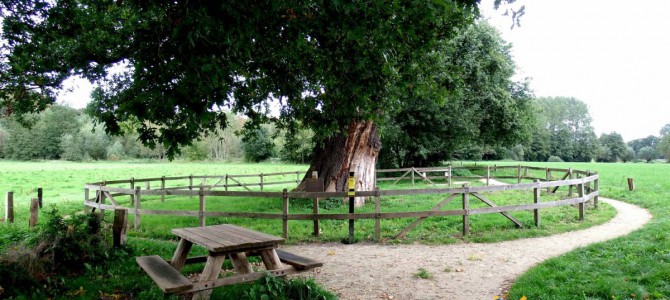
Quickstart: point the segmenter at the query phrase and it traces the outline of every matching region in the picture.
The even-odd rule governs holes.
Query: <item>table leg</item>
[[[206,264],[202,273],[199,279],[199,282],[210,281],[217,279],[220,272],[223,264],[225,260],[226,256],[208,256]],[[208,289],[200,292],[194,293],[192,300],[207,300],[211,297],[212,289]]]
[[[275,250],[276,249],[269,249],[267,250],[263,250],[259,253],[265,265],[267,270],[273,270],[278,269],[283,267],[283,266]]]
[[[253,272],[252,268],[248,260],[246,255],[243,251],[239,253],[233,253],[229,254],[230,256],[231,262],[233,266],[238,274],[248,274]]]
[[[184,265],[188,254],[193,244],[189,241],[182,238],[181,237],[170,264],[178,271],[180,271]]]

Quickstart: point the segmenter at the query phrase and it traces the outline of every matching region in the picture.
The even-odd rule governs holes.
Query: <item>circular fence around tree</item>
[[[524,225],[508,213],[518,211],[532,211],[535,227],[541,224],[541,209],[560,206],[576,205],[579,220],[583,220],[586,203],[590,201],[597,207],[598,203],[598,174],[580,170],[519,166],[475,166],[391,169],[377,170],[377,182],[385,181],[414,186],[418,180],[427,188],[388,189],[369,191],[339,192],[292,192],[285,188],[281,191],[266,191],[268,186],[276,185],[299,184],[304,174],[300,172],[289,172],[248,175],[190,176],[113,180],[85,184],[85,210],[124,210],[133,217],[134,229],[140,229],[142,215],[182,216],[198,218],[200,226],[204,226],[208,217],[225,217],[282,220],[283,237],[287,238],[289,234],[288,221],[313,221],[314,235],[320,235],[320,220],[350,220],[373,219],[375,224],[374,239],[380,240],[381,219],[417,218],[394,236],[399,239],[429,217],[462,216],[462,234],[467,235],[470,230],[470,216],[481,214],[500,214],[520,228]],[[252,201],[264,198],[276,199],[282,203],[280,213],[208,210],[207,201],[213,197],[234,197]],[[442,199],[428,210],[412,211],[385,211],[380,198],[404,195],[439,195]],[[326,213],[319,210],[319,201],[328,198],[344,198],[363,197],[374,201],[374,212]],[[143,197],[159,197],[162,203],[172,196],[198,197],[198,210],[172,210],[142,209]],[[484,194],[503,191],[528,191],[529,197],[522,204],[498,206]],[[291,213],[289,204],[296,199],[312,199],[312,213]],[[567,189],[566,197],[546,201],[543,195],[553,195],[561,188]],[[453,201],[461,201],[460,209],[441,209]],[[323,188],[318,179],[314,178],[310,190]],[[481,201],[486,207],[471,207],[471,201]],[[482,186],[472,185],[475,180]]]

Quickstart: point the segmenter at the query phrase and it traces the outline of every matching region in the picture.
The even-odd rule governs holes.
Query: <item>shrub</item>
[[[87,265],[103,263],[109,258],[110,249],[102,232],[102,220],[97,214],[85,214],[74,215],[66,219],[59,215],[53,207],[47,214],[47,223],[41,227],[36,233],[27,233],[33,237],[8,246],[6,244],[0,257],[0,274],[1,284],[4,289],[2,297],[48,298],[48,295],[61,294],[64,283],[63,276],[83,272]]]
[[[107,148],[106,155],[107,159],[112,160],[118,160],[126,158],[126,153],[122,144],[118,141],[117,141]]]
[[[560,157],[556,156],[550,156],[547,161],[548,162],[564,162]]]

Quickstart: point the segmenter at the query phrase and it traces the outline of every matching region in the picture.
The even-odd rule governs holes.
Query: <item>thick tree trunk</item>
[[[381,144],[376,127],[371,121],[351,121],[348,130],[348,134],[334,136],[325,141],[322,147],[317,147],[314,151],[313,160],[305,178],[310,177],[313,171],[317,171],[319,178],[323,178],[326,191],[348,191],[349,170],[355,172],[355,191],[374,191],[376,177],[375,168]],[[364,197],[356,197],[355,206],[362,206],[365,201]],[[305,190],[305,180],[295,190]]]

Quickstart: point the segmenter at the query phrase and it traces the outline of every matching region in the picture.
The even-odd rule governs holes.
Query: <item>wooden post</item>
[[[263,173],[261,173],[259,174],[260,178],[260,190],[262,193],[263,189]]]
[[[164,202],[165,198],[165,176],[162,176],[161,179],[161,202]]]
[[[316,217],[318,216],[319,212],[319,198],[313,198],[313,214],[315,218],[316,219],[313,220],[313,235],[315,236],[319,236],[320,232],[320,226],[319,221]],[[318,179],[318,171],[313,171],[312,174],[312,178],[317,179]]]
[[[599,177],[594,180],[594,191],[597,192],[599,191]],[[594,207],[597,208],[598,206],[598,202],[599,198],[597,195],[593,198],[594,200]],[[596,173],[594,174],[599,176],[598,172],[594,172]]]
[[[85,188],[84,191],[85,202],[84,203],[84,213],[88,213],[89,211],[90,210],[88,205],[85,203],[89,201],[89,197],[90,193],[89,188]]]
[[[486,173],[486,186],[489,186],[490,184],[490,166],[487,166]]]
[[[568,197],[572,197],[573,195],[573,190],[574,186],[573,185],[569,185]],[[574,177],[573,173],[572,168],[569,168],[568,171],[568,177],[569,179],[573,179]]]
[[[412,187],[416,186],[415,185],[415,170],[413,166],[411,170],[411,175]]]
[[[380,196],[379,189],[380,188],[376,187],[375,192],[375,241],[379,242],[381,240],[380,233],[381,229],[381,225],[380,220],[381,222],[380,216],[381,218],[380,211]]]
[[[633,178],[627,178],[627,180],[629,191],[633,191],[635,189],[634,180]]]
[[[521,170],[521,165],[518,165],[517,172],[517,179],[518,183],[521,183],[521,179],[522,175]]]
[[[190,191],[192,191],[193,187],[193,176],[191,175],[189,175],[189,184],[188,186]]]
[[[225,188],[224,186],[225,191],[228,191],[228,174],[226,174],[225,177]]]
[[[582,181],[577,187],[579,199],[584,197],[584,192],[585,186],[583,178]],[[585,219],[584,218],[584,206],[585,208],[584,202],[580,202],[578,205],[579,215],[578,219],[581,220]]]
[[[349,214],[353,214],[355,205],[355,176],[354,167],[352,166],[349,173],[348,187],[349,205]],[[348,238],[349,244],[354,244],[354,219],[349,219],[349,234]],[[412,177],[414,177],[414,173],[412,173]]]
[[[116,209],[114,214],[113,229],[113,246],[116,248],[120,247],[125,246],[127,237],[126,238],[127,218],[127,209]]]
[[[467,185],[463,185],[464,191],[462,197],[462,206],[464,211],[463,218],[463,226],[462,230],[463,236],[465,236],[469,234],[469,220],[470,222],[469,215],[469,189]]]
[[[141,223],[141,219],[140,215],[139,210],[141,207],[141,187],[136,187],[135,190],[135,199],[134,220],[134,229],[136,230],[140,228]]]
[[[7,192],[6,194],[5,209],[5,220],[9,223],[13,223],[14,221],[14,213],[13,196],[13,192]]]
[[[448,169],[448,186],[450,187],[452,183],[452,179],[453,175],[451,166],[449,166]]]
[[[546,168],[546,180],[547,182],[551,181],[552,177],[551,179],[551,170],[550,168]],[[549,194],[551,193],[551,187],[547,187],[547,189],[546,193]]]
[[[283,198],[282,221],[282,226],[283,232],[282,237],[285,239],[289,238],[288,237],[288,222],[289,206],[289,202],[287,192],[287,191],[286,187],[283,191],[282,200]]]
[[[29,228],[33,228],[37,225],[38,221],[38,216],[39,202],[37,198],[32,198],[31,200],[30,211]]]
[[[296,184],[299,184],[300,182],[300,172],[298,171],[296,171]]]
[[[105,200],[106,198],[102,190],[98,190],[97,192],[99,197],[99,203],[101,204],[105,204]],[[103,219],[104,219],[105,214],[105,210],[101,208],[100,211],[101,214]],[[102,183],[102,187],[105,187],[106,185],[106,181],[105,179]]]
[[[199,220],[200,226],[206,226],[206,219],[204,214],[206,207],[205,197],[204,192],[204,186],[201,186],[199,190]]]
[[[135,182],[134,177],[131,177],[130,182],[130,189],[133,190],[135,189]],[[133,206],[134,206],[135,200],[135,196],[136,195],[132,194],[130,196],[130,205]]]
[[[146,188],[144,189],[149,190],[151,189],[150,185],[150,181],[146,181],[145,186],[146,184]]]
[[[538,205],[541,201],[541,192],[539,186],[539,179],[535,179],[534,181],[537,186],[533,189],[534,193],[534,203]],[[535,225],[536,227],[540,227],[541,221],[540,209],[538,208],[539,209],[534,209],[534,217]]]
[[[42,209],[43,205],[43,190],[40,186],[38,189],[37,187],[37,197],[38,201],[39,209]]]

